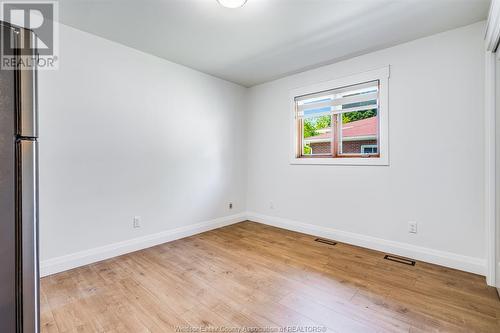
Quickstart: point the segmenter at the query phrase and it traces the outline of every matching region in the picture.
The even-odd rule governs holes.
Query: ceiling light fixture
[[[248,1],[246,0],[217,0],[219,4],[223,6],[224,7],[233,9],[242,7]]]

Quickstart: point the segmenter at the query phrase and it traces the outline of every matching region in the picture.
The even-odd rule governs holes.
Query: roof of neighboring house
[[[351,122],[343,125],[342,132],[343,138],[355,138],[359,137],[360,140],[367,140],[372,138],[377,135],[377,117],[368,118]],[[330,130],[315,136],[304,138],[305,141],[315,141],[319,142],[325,140],[330,140],[331,136]]]

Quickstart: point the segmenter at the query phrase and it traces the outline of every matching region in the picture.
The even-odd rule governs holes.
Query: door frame
[[[496,176],[496,78],[496,72],[497,50],[500,39],[500,0],[493,0],[490,7],[485,35],[485,180],[485,223],[486,251],[486,280],[488,285],[496,286],[496,279],[497,261],[496,254],[497,238],[496,240],[497,231]]]
[[[485,195],[486,245],[487,249],[486,264],[486,278],[488,285],[495,286],[496,284],[496,195],[496,131],[495,127],[496,121],[496,98],[495,94],[496,84],[496,52],[486,51],[485,72],[485,161]]]

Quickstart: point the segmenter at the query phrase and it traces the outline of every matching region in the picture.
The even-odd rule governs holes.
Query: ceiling
[[[248,87],[287,75],[418,38],[484,20],[487,16],[490,0],[249,0],[244,7],[237,9],[225,9],[213,0],[64,0],[59,2],[59,18],[62,23],[198,70]]]

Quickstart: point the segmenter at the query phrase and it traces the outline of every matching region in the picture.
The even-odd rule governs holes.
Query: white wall
[[[164,231],[241,212],[246,204],[245,147],[244,113],[242,109],[246,90],[239,86],[83,32],[61,25],[60,36],[60,65],[58,71],[40,71],[39,76],[40,141],[40,201],[41,261],[73,253]],[[144,224],[140,229],[132,229],[132,220],[135,215],[141,216]],[[229,201],[235,203],[233,211],[226,208]]]
[[[360,235],[396,242],[417,249],[467,260],[474,264],[484,265],[485,252],[484,199],[484,53],[483,44],[484,22],[482,22],[295,75],[251,88],[249,92],[248,179],[247,207],[249,211],[266,216],[283,218]],[[389,82],[389,136],[390,166],[314,166],[289,164],[290,138],[290,110],[289,93],[291,89],[380,67],[391,65],[391,76]],[[408,234],[407,221],[418,221],[418,234]]]

